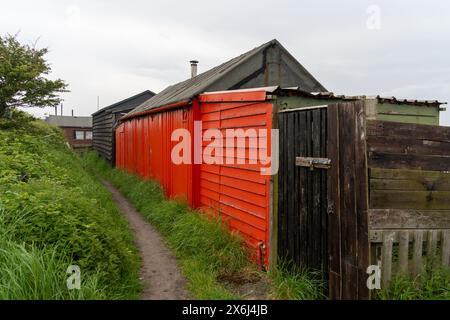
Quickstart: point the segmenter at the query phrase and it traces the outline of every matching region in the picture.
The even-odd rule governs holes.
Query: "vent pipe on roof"
[[[197,76],[197,66],[199,62],[200,61],[195,60],[191,60],[190,62],[191,66],[191,78],[195,78],[193,77]]]

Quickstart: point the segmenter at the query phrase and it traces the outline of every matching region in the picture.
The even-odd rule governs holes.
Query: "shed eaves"
[[[287,50],[283,48],[281,44],[275,39],[234,58],[195,77],[178,83],[168,87],[127,114],[126,117],[132,117],[133,115],[166,105],[182,101],[190,100],[196,95],[206,91],[210,87],[223,77],[228,73],[267,48],[273,45],[277,45],[285,52],[290,55]],[[316,86],[321,90],[326,91],[326,89],[304,68],[299,64],[302,69],[302,71],[314,80]]]

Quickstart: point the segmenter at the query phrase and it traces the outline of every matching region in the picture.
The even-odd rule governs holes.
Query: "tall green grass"
[[[418,276],[414,277],[400,274],[394,277],[390,283],[389,287],[381,290],[377,293],[376,298],[383,300],[450,300],[450,269],[444,266],[439,267],[435,264],[428,261],[423,270]]]
[[[153,225],[159,229],[174,252],[179,259],[183,273],[187,279],[189,289],[197,299],[232,299],[243,298],[218,279],[223,278],[232,279],[237,275],[241,278],[252,277],[256,273],[265,281],[269,283],[266,297],[274,299],[318,299],[323,297],[321,293],[323,284],[313,273],[297,269],[288,268],[284,265],[269,273],[270,277],[258,271],[256,265],[250,261],[241,239],[230,234],[224,227],[220,220],[213,220],[195,212],[182,203],[165,199],[163,192],[159,184],[153,181],[143,180],[138,177],[117,169],[113,169],[94,152],[84,155],[83,160],[86,168],[103,179],[107,179],[115,185]]]
[[[40,248],[34,245],[30,245],[20,244],[3,236],[0,236],[0,264],[1,268],[0,277],[0,300],[18,299],[20,300],[39,299],[43,300],[64,299],[101,299],[107,297],[107,288],[100,286],[100,278],[97,274],[82,275],[80,290],[68,290],[66,284],[68,275],[65,268],[72,264],[70,261],[62,259],[58,253],[61,248],[56,247]]]
[[[280,261],[276,267],[270,270],[270,274],[272,281],[271,295],[278,299],[287,300],[317,300],[326,298],[325,293],[326,284],[322,277],[322,272],[303,269],[285,261]]]
[[[137,297],[140,287],[138,279],[139,259],[137,251],[132,242],[133,237],[124,218],[120,214],[107,190],[82,167],[78,156],[71,151],[58,128],[52,127],[21,112],[14,112],[12,120],[0,119],[0,253],[0,297],[11,299],[118,299]],[[67,290],[66,283],[66,269],[71,264],[81,267],[82,290]]]
[[[182,271],[188,282],[188,288],[197,299],[236,299],[240,297],[226,289],[224,285],[217,280],[218,276],[224,273],[239,273],[251,265],[247,253],[243,248],[241,240],[225,231],[223,225],[218,221],[208,219],[189,209],[187,205],[176,201],[166,200],[160,186],[154,181],[144,181],[135,176],[112,168],[105,162],[98,158],[97,154],[93,152],[83,156],[85,167],[102,178],[110,181],[115,186],[131,201],[138,211],[144,215],[163,235],[180,262]]]

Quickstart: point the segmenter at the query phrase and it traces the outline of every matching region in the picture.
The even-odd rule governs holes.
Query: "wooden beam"
[[[426,210],[404,209],[369,209],[369,229],[373,230],[380,229],[450,229],[450,210]]]
[[[406,209],[429,210],[450,210],[450,191],[408,191],[386,190],[374,190],[370,192],[370,207],[374,209]]]

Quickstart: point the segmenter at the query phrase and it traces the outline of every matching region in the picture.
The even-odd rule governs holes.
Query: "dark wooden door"
[[[279,112],[278,123],[280,131],[280,164],[278,178],[278,256],[293,261],[296,265],[308,268],[321,270],[328,281],[328,294],[331,299],[369,299],[368,290],[366,286],[369,251],[367,215],[368,200],[367,191],[367,168],[364,103],[358,101],[331,105],[321,108]],[[312,170],[306,167],[296,166],[296,157],[328,158],[332,161],[329,169],[316,168]]]
[[[327,216],[327,170],[319,169],[312,170],[309,168],[296,166],[296,157],[326,157],[327,149],[327,108],[322,108],[315,109],[279,112],[278,123],[280,132],[280,165],[278,179],[278,256],[295,263],[299,266],[322,271],[327,279],[328,265],[328,254],[327,243],[328,239]]]
[[[364,102],[358,101],[349,103],[341,103],[328,106],[328,156],[333,164],[328,172],[328,186],[329,238],[330,269],[329,274],[329,293],[331,299],[369,299],[369,293],[366,283],[368,276],[366,272],[369,261],[368,223],[367,219],[368,199],[368,180]]]

